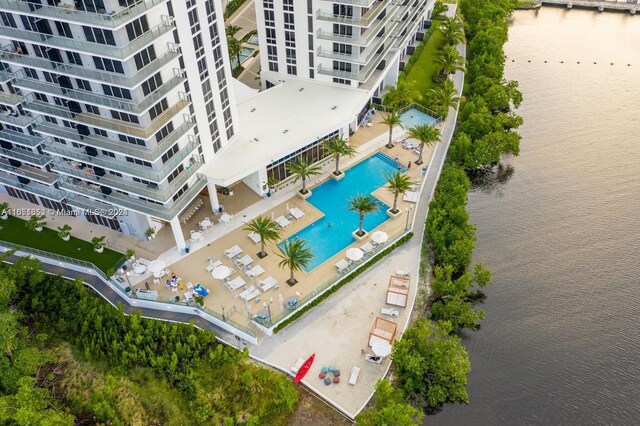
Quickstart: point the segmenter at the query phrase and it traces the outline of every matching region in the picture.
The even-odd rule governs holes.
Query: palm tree
[[[433,98],[435,102],[438,106],[442,107],[444,111],[448,111],[449,107],[457,108],[460,99],[457,95],[457,92],[452,82],[448,80],[444,84],[434,87],[436,88],[429,89],[429,93]]]
[[[392,141],[392,135],[393,127],[399,125],[402,129],[402,121],[399,115],[395,111],[387,114],[385,118],[381,122],[389,127],[389,140],[386,146],[388,149],[392,149],[394,147]]]
[[[385,96],[385,98],[390,105],[397,108],[403,107],[421,99],[421,95],[420,91],[416,89],[414,81],[400,80],[395,87],[391,88]]]
[[[240,66],[240,54],[242,51],[242,45],[240,41],[233,37],[228,37],[227,41],[228,47],[228,52],[230,57],[236,57],[237,61],[236,67]]]
[[[225,32],[227,37],[234,37],[242,28],[238,26],[234,25],[227,25],[225,28]]]
[[[244,230],[254,232],[260,236],[261,250],[258,255],[261,259],[267,256],[265,250],[265,242],[270,241],[274,242],[280,239],[280,230],[276,222],[271,218],[260,215],[248,223]]]
[[[409,137],[417,140],[420,144],[420,148],[418,158],[415,162],[416,165],[421,165],[423,162],[422,157],[422,153],[425,146],[431,146],[439,140],[440,136],[440,132],[432,126],[425,124],[410,128],[408,133]]]
[[[278,256],[282,259],[278,264],[279,267],[284,269],[289,267],[290,273],[290,277],[286,282],[291,286],[295,285],[297,281],[294,276],[294,272],[302,270],[303,268],[307,268],[311,260],[314,256],[310,248],[306,247],[307,241],[299,239],[294,239],[292,240],[288,240],[283,243],[282,250],[282,254],[278,253]]]
[[[307,160],[302,157],[300,157],[290,162],[287,168],[289,172],[295,176],[293,183],[299,181],[297,180],[302,180],[302,187],[300,191],[301,194],[305,194],[309,191],[306,188],[306,179],[312,176],[319,175],[322,169],[318,166],[309,164]]]
[[[35,216],[31,216],[29,220],[25,222],[25,225],[29,230],[34,231],[41,231],[44,226],[46,225],[45,216],[39,216],[33,215]]]
[[[456,44],[464,42],[465,38],[462,23],[457,18],[453,17],[447,17],[442,20],[440,24],[439,29],[442,34],[444,43],[450,45],[455,46]]]
[[[339,169],[339,161],[341,156],[345,156],[352,157],[356,155],[356,150],[348,144],[348,142],[341,138],[337,137],[333,137],[325,142],[324,145],[325,149],[332,155],[334,156],[336,168],[335,167],[334,175],[338,176],[342,173]]]
[[[70,232],[72,229],[71,225],[65,224],[62,226],[57,228],[58,232],[58,236],[65,241],[68,241],[70,238]]]
[[[415,184],[407,174],[401,172],[397,170],[389,174],[385,174],[385,178],[387,182],[387,189],[394,194],[394,199],[393,206],[390,212],[394,214],[398,213],[397,204],[399,195],[406,192]]]
[[[95,251],[99,253],[103,252],[106,237],[104,236],[99,236],[101,237],[96,236],[91,239],[91,243],[93,246]]]
[[[455,73],[458,70],[464,70],[465,61],[464,57],[462,57],[454,46],[446,45],[439,50],[434,59],[434,62],[440,66],[439,76],[442,80],[446,79],[448,75]]]
[[[378,209],[378,205],[375,200],[373,196],[369,195],[363,195],[359,194],[349,199],[348,206],[347,205],[348,210],[353,211],[359,214],[359,228],[357,232],[357,236],[362,236],[366,233],[363,228],[363,223],[365,215],[374,212]]]

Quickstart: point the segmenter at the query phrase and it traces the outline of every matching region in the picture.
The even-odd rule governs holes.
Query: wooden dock
[[[636,14],[636,12],[640,10],[640,4],[638,4],[638,0],[628,2],[626,1],[591,0],[590,0],[537,0],[543,5],[565,6],[570,9],[575,7],[576,8],[596,9],[601,12],[608,11],[617,11],[628,12],[632,14]]]

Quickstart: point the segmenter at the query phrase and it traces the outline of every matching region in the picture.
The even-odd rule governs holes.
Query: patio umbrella
[[[230,276],[231,274],[231,269],[224,265],[223,265],[216,267],[212,272],[212,274],[213,278],[218,279],[224,279]]]
[[[364,256],[364,252],[361,249],[357,248],[350,248],[346,251],[346,255],[348,259],[355,261],[359,261]]]
[[[154,274],[158,273],[162,271],[166,268],[166,262],[160,259],[156,259],[148,264],[147,269],[148,269],[150,273]]]
[[[392,347],[388,342],[380,340],[377,340],[373,343],[372,347],[372,351],[377,355],[383,357],[385,357],[391,354]]]
[[[371,238],[375,243],[380,244],[386,242],[388,239],[388,234],[382,231],[377,231],[373,233],[372,232]]]
[[[282,294],[280,294],[278,295],[279,301],[279,309],[282,310],[284,309],[284,305],[283,298]]]

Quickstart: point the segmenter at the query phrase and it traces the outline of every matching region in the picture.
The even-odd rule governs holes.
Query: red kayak
[[[299,369],[294,379],[293,384],[297,384],[303,379],[310,369],[313,363],[315,357],[315,353],[309,357]]]

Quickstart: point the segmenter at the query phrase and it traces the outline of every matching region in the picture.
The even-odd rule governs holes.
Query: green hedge
[[[224,16],[225,19],[229,18],[232,15],[244,4],[246,0],[231,0],[227,5],[225,9]]]
[[[382,258],[387,255],[396,248],[413,237],[413,232],[410,232],[396,242],[377,254],[359,269],[355,270],[341,281],[323,293],[311,302],[284,320],[274,328],[274,333],[277,333],[291,323],[295,321],[311,309],[327,298],[332,294],[348,283],[375,264]]]
[[[400,78],[405,78],[415,63],[421,55],[424,49],[435,30],[436,27],[433,24],[427,31],[424,36],[422,40],[415,50],[412,54],[409,60],[401,72]]]

